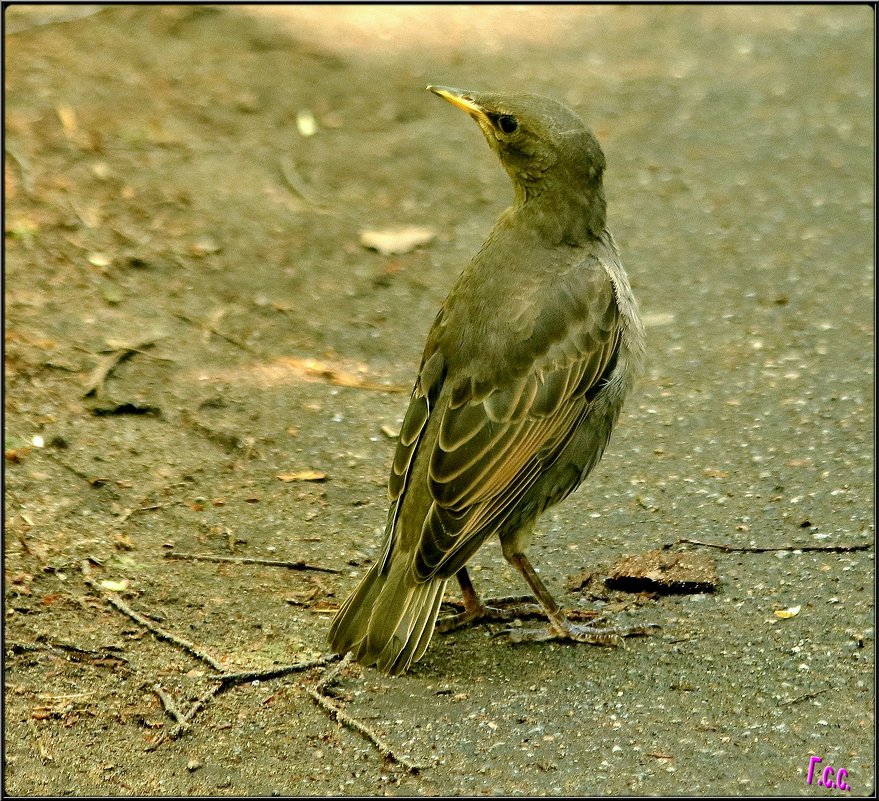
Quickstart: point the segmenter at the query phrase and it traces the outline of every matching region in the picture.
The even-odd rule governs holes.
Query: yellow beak
[[[469,96],[471,93],[467,91],[450,87],[429,85],[426,88],[435,94],[444,99],[456,107],[466,112],[475,119],[480,120],[486,120],[486,115],[482,108]]]

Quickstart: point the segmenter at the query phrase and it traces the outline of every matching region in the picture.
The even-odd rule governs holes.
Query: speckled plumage
[[[391,505],[381,554],[332,622],[330,642],[336,652],[352,651],[357,660],[396,675],[422,656],[431,638],[446,585],[489,536],[499,535],[506,558],[523,555],[538,515],[574,491],[601,458],[625,398],[642,366],[644,347],[643,326],[613,239],[606,227],[602,177],[605,160],[597,141],[573,112],[554,101],[533,95],[478,93],[436,87],[432,90],[472,114],[511,177],[517,195],[513,206],[502,214],[486,241],[449,293],[431,328],[394,457],[389,486]]]

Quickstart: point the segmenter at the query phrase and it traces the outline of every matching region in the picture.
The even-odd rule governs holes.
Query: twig
[[[824,689],[803,694],[786,701],[781,701],[777,703],[777,707],[791,705],[803,700],[813,698],[827,692],[832,688],[824,688]]]
[[[216,696],[224,689],[224,685],[221,683],[212,687],[201,695],[186,712],[181,723],[177,725],[168,733],[173,740],[180,736],[198,712],[202,709]]]
[[[346,369],[344,366],[325,361],[309,358],[288,357],[282,360],[285,367],[291,370],[304,380],[313,381],[319,381],[342,387],[372,391],[392,393],[409,393],[412,385],[406,384],[380,383],[368,380],[357,372]]]
[[[263,669],[235,672],[224,672],[213,675],[212,679],[218,680],[230,686],[257,680],[267,680],[325,665],[339,659],[338,655],[332,654],[305,662]]]
[[[221,672],[211,677],[217,682],[195,701],[185,714],[181,714],[168,694],[157,683],[153,689],[161,700],[166,710],[177,722],[170,730],[164,731],[147,746],[146,751],[155,751],[166,739],[176,739],[191,728],[191,722],[198,712],[205,708],[211,700],[227,689],[249,681],[270,679],[295,672],[300,672],[315,667],[324,665],[339,658],[337,655],[329,655],[315,660],[267,669],[229,673]]]
[[[217,671],[222,673],[225,667],[217,660],[209,654],[197,648],[194,644],[175,635],[165,630],[132,609],[126,604],[114,593],[103,590],[98,582],[91,578],[84,566],[83,570],[85,583],[100,593],[105,599],[109,603],[121,612],[148,630],[160,639],[163,639],[181,648],[202,661],[206,662]]]
[[[132,516],[141,512],[152,511],[184,503],[182,500],[171,500],[164,502],[159,502],[148,504],[147,502],[161,493],[167,496],[175,488],[186,485],[186,482],[181,481],[163,485],[152,489],[141,496],[134,506],[128,509],[122,514],[117,522],[120,526],[124,523]]]
[[[101,397],[103,393],[104,383],[114,369],[120,364],[135,354],[154,345],[156,340],[150,339],[131,345],[121,347],[114,350],[99,360],[89,380],[83,393],[83,397]]]
[[[225,334],[209,323],[197,320],[181,313],[173,313],[173,316],[181,320],[221,338],[241,349],[252,354],[256,353],[255,349],[243,342],[235,338]]]
[[[145,751],[155,751],[165,740],[177,738],[190,728],[191,720],[219,694],[229,688],[250,681],[269,679],[325,665],[340,659],[336,654],[327,655],[305,662],[253,671],[227,672],[222,664],[193,644],[166,631],[130,608],[116,594],[104,591],[90,575],[90,568],[87,561],[81,563],[84,583],[100,592],[108,603],[159,638],[174,644],[197,658],[210,664],[218,673],[212,677],[216,683],[201,695],[183,715],[170,696],[157,682],[153,687],[165,710],[176,722],[170,730],[163,731],[146,747]],[[421,771],[423,766],[397,754],[382,738],[363,723],[349,715],[323,694],[325,690],[351,661],[351,656],[347,655],[312,688],[304,685],[299,685],[330,718],[358,733],[370,741],[383,757],[413,773]],[[265,564],[265,560],[209,556],[206,561],[212,561]],[[199,558],[198,554],[168,554],[175,558]],[[44,749],[35,731],[35,737],[43,755]],[[289,567],[291,563],[279,562],[280,566]],[[333,572],[337,571],[324,568],[309,568]]]
[[[100,659],[114,659],[123,662],[128,662],[127,658],[116,652],[116,649],[110,648],[106,648],[99,650],[85,648],[58,640],[52,640],[46,634],[41,634],[36,637],[39,642],[44,643],[46,648],[65,651],[71,654],[74,659],[78,656]]]
[[[100,488],[106,492],[115,499],[119,499],[120,495],[110,486],[109,479],[101,477],[90,476],[69,464],[54,453],[50,449],[46,448],[41,452],[44,456],[70,472],[90,485],[91,487]]]
[[[132,516],[137,513],[156,510],[184,503],[180,500],[175,500],[164,503],[158,503],[147,506],[135,507],[129,509],[121,516],[117,522],[121,524],[127,521]]]
[[[258,565],[278,567],[282,567],[293,570],[306,570],[336,574],[341,572],[336,569],[309,564],[302,561],[293,562],[287,561],[245,557],[237,557],[206,554],[196,554],[181,552],[168,552],[164,554],[164,558],[171,559],[235,564],[240,565]]]
[[[326,672],[321,680],[316,684],[314,689],[319,693],[324,695],[326,689],[330,684],[334,682],[342,670],[346,668],[352,662],[352,654],[349,652],[332,668]]]
[[[89,697],[93,695],[94,691],[85,691],[87,692],[59,694],[45,693],[37,693],[37,699],[44,701],[70,701],[77,700]]]
[[[183,715],[179,710],[170,695],[158,683],[152,688],[161,701],[166,712],[170,714],[178,724],[187,724]]]
[[[204,435],[210,440],[218,444],[226,450],[243,450],[247,456],[253,448],[254,440],[249,437],[242,437],[230,432],[218,431],[201,423],[192,413],[184,412],[181,417],[182,422],[188,425],[196,432]]]
[[[320,708],[339,724],[347,727],[360,734],[370,741],[384,758],[403,767],[411,773],[418,773],[425,767],[396,754],[381,737],[364,724],[346,713],[339,707],[333,703],[325,696],[313,688],[302,686],[305,691]]]
[[[873,547],[874,543],[870,542],[839,545],[817,545],[813,544],[773,546],[735,546],[726,544],[706,542],[688,538],[679,538],[675,544],[689,544],[698,546],[716,548],[726,552],[749,552],[800,551],[847,552],[867,550]]]
[[[169,731],[164,731],[146,747],[145,751],[149,752],[153,751],[167,739],[176,739],[189,729],[191,721],[199,711],[205,707],[210,701],[224,689],[224,683],[218,683],[210,688],[199,697],[176,724]]]

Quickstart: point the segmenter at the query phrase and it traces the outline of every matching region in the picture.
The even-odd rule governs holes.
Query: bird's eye
[[[506,134],[512,134],[518,129],[518,123],[515,117],[507,115],[503,115],[498,118],[497,123],[498,126],[501,131]]]

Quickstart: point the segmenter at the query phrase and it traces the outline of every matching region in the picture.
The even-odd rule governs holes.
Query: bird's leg
[[[437,623],[436,630],[445,633],[461,628],[476,622],[507,621],[522,617],[534,616],[542,613],[541,608],[534,604],[532,596],[523,596],[497,599],[484,603],[478,595],[469,577],[466,567],[462,567],[456,574],[463,598],[463,611],[440,619]]]
[[[442,633],[449,632],[468,625],[482,616],[485,608],[474,588],[465,567],[463,567],[455,574],[462,592],[464,611],[442,618],[437,622],[436,630]]]
[[[629,627],[601,627],[584,624],[577,625],[570,622],[539,577],[524,553],[518,552],[507,553],[505,548],[505,557],[520,572],[532,591],[550,622],[549,629],[513,629],[508,632],[511,640],[515,642],[561,639],[608,646],[622,644],[622,637],[648,634],[658,626],[652,625]]]

